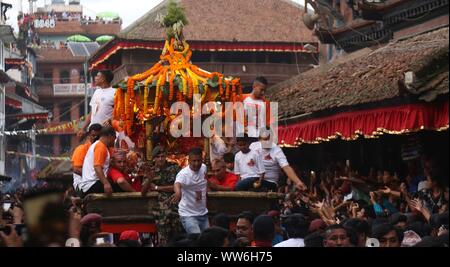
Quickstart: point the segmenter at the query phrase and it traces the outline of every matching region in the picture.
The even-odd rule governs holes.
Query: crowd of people
[[[94,17],[83,15],[79,12],[56,12],[53,10],[45,14],[22,14],[19,18],[20,23],[28,23],[28,22],[32,23],[36,20],[44,20],[53,19],[56,21],[78,21],[83,24],[101,24],[118,23],[122,23],[122,19],[120,17],[112,18],[105,18],[97,16]]]
[[[204,162],[204,151],[199,148],[191,149],[188,156],[188,166],[181,166],[169,161],[167,147],[156,145],[152,152],[152,163],[143,163],[141,155],[129,149],[118,148],[118,143],[125,142],[128,148],[133,147],[132,141],[123,136],[120,127],[111,121],[115,89],[111,88],[112,72],[102,70],[96,77],[97,88],[90,104],[92,109],[80,134],[84,142],[74,150],[72,158],[73,186],[58,194],[48,188],[42,188],[34,192],[2,195],[3,215],[0,225],[0,236],[5,246],[117,246],[140,247],[144,246],[199,247],[415,247],[448,247],[448,179],[430,157],[408,162],[408,172],[403,176],[389,170],[377,171],[373,169],[366,175],[352,169],[350,162],[338,162],[319,172],[303,173],[289,163],[282,149],[271,141],[271,128],[260,129],[257,139],[247,134],[233,138],[223,138],[215,135],[210,139],[212,163]],[[110,196],[114,192],[139,192],[144,196],[149,192],[158,192],[159,208],[152,211],[158,234],[156,241],[146,233],[139,233],[133,230],[125,231],[115,238],[112,234],[101,232],[102,215],[93,213],[85,214],[83,199],[89,194],[100,193]],[[208,191],[233,191],[278,192],[283,197],[275,207],[260,214],[244,211],[236,217],[226,214],[209,214],[207,203]],[[263,96],[267,81],[261,77],[255,80],[252,94],[245,99],[260,109],[266,108],[266,101]]]
[[[45,15],[31,14],[20,14],[18,17],[19,35],[19,39],[25,40],[26,45],[34,49],[50,48],[55,49],[59,49],[66,48],[67,46],[66,42],[56,42],[48,40],[42,40],[37,30],[39,26],[35,25],[36,21],[39,21],[50,27],[49,19],[53,19],[55,21],[55,25],[60,21],[79,21],[82,25],[97,24],[121,24],[123,20],[119,17],[111,19],[97,17],[94,18],[83,15],[77,12],[65,12],[59,13],[52,11]]]

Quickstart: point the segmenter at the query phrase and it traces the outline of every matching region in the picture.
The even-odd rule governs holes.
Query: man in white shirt
[[[279,243],[274,247],[305,247],[304,240],[305,237],[308,233],[309,224],[302,214],[291,214],[286,220],[284,224],[289,239],[285,241]]]
[[[258,138],[259,129],[268,126],[267,123],[268,123],[267,118],[269,106],[268,101],[264,97],[264,93],[268,85],[267,79],[263,77],[257,77],[253,84],[253,90],[251,94],[244,97],[243,103],[246,116],[247,120],[247,131],[249,136],[254,138]]]
[[[203,164],[202,151],[200,148],[193,148],[189,154],[189,166],[185,167],[177,174],[174,189],[175,193],[172,197],[172,203],[178,203],[178,210],[181,222],[186,232],[190,234],[200,233],[209,228],[208,211],[206,204],[207,190],[207,182],[206,178],[207,168],[205,164]]]
[[[108,170],[109,172],[110,155],[109,148],[113,147],[116,136],[115,130],[111,127],[103,127],[99,135],[100,139],[90,146],[83,163],[81,180],[78,185],[84,196],[94,193],[106,193],[109,197],[112,193],[112,187],[107,178]]]
[[[95,83],[99,88],[95,90],[94,94],[90,102],[91,109],[91,113],[87,115],[85,123],[82,129],[78,132],[78,136],[82,136],[88,127],[93,124],[99,124],[104,125],[109,122],[112,118],[114,109],[114,100],[116,89],[112,88],[111,84],[114,78],[114,74],[108,70],[100,71],[95,78]]]
[[[237,144],[240,150],[235,156],[235,160],[234,173],[240,178],[238,183],[236,184],[235,191],[248,191],[251,189],[265,189],[273,191],[277,189],[272,187],[268,182],[264,181],[265,171],[262,159],[260,154],[256,151],[252,151],[249,147],[253,139],[244,134],[246,136],[238,138]]]
[[[260,141],[250,144],[250,150],[258,152],[261,156],[265,170],[265,181],[273,184],[278,187],[279,180],[282,169],[298,190],[302,191],[306,190],[306,186],[299,178],[295,172],[289,164],[285,155],[281,148],[276,144],[269,140],[273,131],[267,128],[260,131]]]

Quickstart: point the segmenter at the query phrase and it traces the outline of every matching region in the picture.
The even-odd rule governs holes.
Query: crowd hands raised
[[[285,196],[278,206],[260,215],[245,210],[238,216],[236,224],[232,223],[235,218],[226,214],[218,214],[196,232],[186,226],[186,216],[179,215],[184,229],[168,235],[158,246],[181,247],[329,247],[448,247],[448,187],[433,160],[423,159],[423,170],[419,170],[414,163],[403,179],[395,172],[371,170],[368,175],[359,174],[343,162],[330,165],[328,169],[320,172],[301,173],[302,187],[295,184],[296,179],[285,179],[281,176],[275,191]],[[72,188],[65,192],[62,200],[43,210],[38,227],[28,234],[21,228],[25,221],[23,199],[26,194],[21,190],[11,195],[2,195],[3,213],[0,235],[3,246],[14,247],[27,246],[65,246],[68,239],[78,240],[80,246],[132,247],[153,246],[150,236],[134,231],[125,231],[113,241],[111,234],[101,232],[102,216],[97,214],[84,214],[82,201]],[[185,182],[179,176],[182,171],[178,165],[167,161],[167,151],[158,145],[153,152],[154,159],[152,165],[137,164],[140,160],[138,154],[134,165],[126,164],[126,158],[134,153],[114,152],[111,161],[112,168],[142,179],[138,186],[130,178],[120,177],[115,180],[108,178],[112,190],[104,186],[104,193],[121,192],[140,192],[144,195],[151,191],[162,193],[169,208],[177,210],[176,206],[183,198],[182,188]],[[206,181],[207,191],[234,191],[241,180],[242,171],[236,176],[235,160],[231,160],[233,153],[227,152],[221,160],[215,160],[212,165],[212,175]],[[190,155],[188,168],[201,170],[204,165],[202,157],[198,152]],[[263,180],[257,176],[247,190],[252,191],[268,191],[261,189]],[[246,138],[237,140],[237,146],[246,149]]]
[[[111,120],[115,89],[109,87],[114,75],[104,70],[96,76],[96,84],[101,88],[96,90],[90,104],[94,113],[87,117],[84,131],[79,131],[84,141],[75,150],[72,157],[73,177],[73,186],[64,189],[62,197],[49,203],[38,212],[31,204],[40,202],[19,191],[8,196],[2,194],[3,214],[0,233],[4,246],[155,246],[180,246],[289,247],[375,247],[448,246],[448,179],[437,164],[430,158],[408,162],[408,172],[372,169],[366,174],[353,169],[349,161],[332,163],[320,171],[305,173],[290,165],[282,149],[276,144],[270,142],[270,128],[260,132],[260,139],[256,140],[246,135],[236,138],[218,138],[214,136],[210,139],[210,156],[212,161],[209,170],[204,161],[205,152],[198,148],[192,149],[188,156],[188,166],[182,166],[172,161],[165,147],[158,145],[152,150],[152,162],[146,162],[143,155],[133,149],[133,143],[122,134],[122,126]],[[144,196],[151,192],[158,192],[159,209],[152,210],[158,234],[156,240],[147,234],[128,231],[121,233],[119,238],[114,238],[108,233],[101,233],[102,216],[98,214],[86,214],[83,200],[88,194],[103,193],[109,198],[113,192],[139,192]],[[244,211],[236,218],[226,214],[209,214],[206,203],[209,191],[277,192],[284,197],[277,205],[261,214]],[[119,148],[122,144],[129,149]]]

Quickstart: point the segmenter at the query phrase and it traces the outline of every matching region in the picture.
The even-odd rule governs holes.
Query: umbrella
[[[100,18],[104,18],[115,19],[119,18],[119,14],[114,12],[101,12],[96,15],[96,16]]]
[[[69,37],[68,36],[67,41],[72,42],[91,42],[93,41],[89,38],[85,36],[81,35],[74,35]]]
[[[100,36],[96,38],[96,42],[101,43],[105,43],[115,38],[114,37],[114,36],[107,35],[104,35]]]

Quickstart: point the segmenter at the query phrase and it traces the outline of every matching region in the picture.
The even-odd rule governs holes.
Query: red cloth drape
[[[6,105],[17,109],[21,109],[22,107],[22,103],[20,101],[10,98],[7,96],[6,95],[5,104]]]
[[[254,52],[258,51],[265,52],[293,52],[316,53],[319,51],[312,51],[305,49],[302,44],[288,43],[273,43],[229,42],[210,42],[188,41],[192,50],[196,51],[245,51]],[[134,40],[132,41],[120,41],[114,44],[102,53],[96,56],[92,62],[90,62],[90,69],[97,69],[102,67],[98,66],[120,50],[135,49],[162,50],[164,47],[164,41],[138,41]]]
[[[279,141],[287,145],[295,145],[299,143],[316,143],[322,141],[327,141],[338,136],[347,140],[356,138],[358,134],[368,136],[372,136],[383,133],[387,133],[398,134],[426,129],[433,130],[439,130],[448,129],[449,125],[449,100],[441,102],[410,104],[392,107],[374,109],[359,111],[346,112],[318,119],[313,119],[285,126],[280,123],[278,131],[279,135]]]

